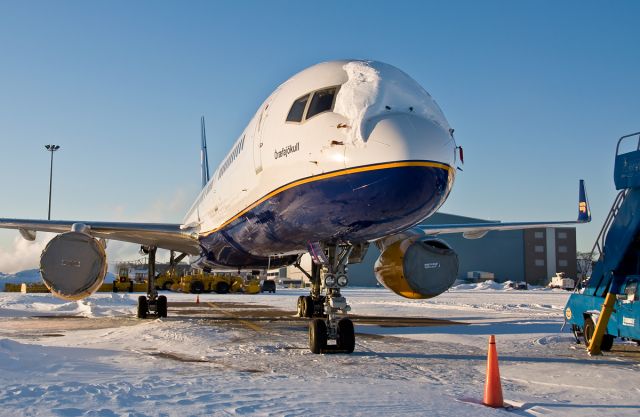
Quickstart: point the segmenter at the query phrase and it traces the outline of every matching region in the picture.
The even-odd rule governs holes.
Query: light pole
[[[53,157],[53,153],[59,149],[60,149],[60,145],[45,145],[46,150],[50,152],[51,153],[50,172],[50,180],[49,195],[48,216],[48,220],[50,220],[51,216],[51,205],[52,183],[52,175]]]

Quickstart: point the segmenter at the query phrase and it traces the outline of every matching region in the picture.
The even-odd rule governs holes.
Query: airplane
[[[107,270],[105,249],[108,239],[140,244],[142,250],[149,254],[149,274],[147,296],[139,296],[137,316],[167,316],[167,299],[154,288],[156,250],[160,248],[182,253],[171,262],[187,258],[193,266],[207,271],[216,269],[259,270],[295,265],[307,275],[312,283],[309,295],[298,297],[297,315],[309,318],[309,348],[314,354],[334,351],[350,353],[355,349],[354,326],[347,313],[351,309],[341,291],[348,285],[348,265],[362,261],[371,242],[382,250],[373,270],[378,281],[391,291],[408,298],[432,298],[444,292],[454,283],[458,273],[458,255],[439,235],[461,232],[467,238],[480,238],[490,231],[525,229],[584,223],[592,220],[583,180],[580,181],[578,220],[568,221],[428,225],[415,227],[438,210],[447,199],[453,187],[458,163],[462,163],[462,150],[456,144],[452,128],[434,99],[411,77],[394,66],[377,61],[339,60],[312,65],[284,82],[265,100],[215,171],[209,171],[204,120],[201,126],[201,168],[202,190],[181,223],[134,223],[83,221],[0,219],[0,228],[17,229],[26,240],[34,240],[38,231],[59,233],[44,248],[39,265],[43,281],[54,295],[71,301],[92,295],[102,283]],[[308,252],[313,260],[310,272],[300,267],[300,257]]]

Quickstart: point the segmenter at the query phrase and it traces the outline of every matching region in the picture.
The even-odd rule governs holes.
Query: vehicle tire
[[[304,297],[303,306],[303,317],[307,318],[311,318],[313,317],[314,309],[314,301],[312,297],[310,296],[306,296]]]
[[[601,343],[601,350],[603,351],[608,352],[612,349],[615,337],[609,334],[604,334]]]
[[[337,324],[337,343],[338,349],[345,351],[348,353],[352,353],[355,348],[355,334],[353,322],[349,318],[344,318],[339,320]]]
[[[129,287],[128,292],[132,293],[134,289],[134,285],[133,281],[130,281],[129,283]]]
[[[230,288],[229,284],[223,281],[219,282],[218,282],[216,286],[215,292],[219,294],[225,294],[229,293]]]
[[[589,347],[591,339],[592,338],[595,331],[595,325],[591,317],[587,317],[584,321],[583,336],[585,343],[586,346]]]
[[[581,344],[581,339],[583,334],[581,328],[575,324],[573,324],[572,327],[572,334],[573,334],[576,341],[576,344]]]
[[[139,296],[138,298],[137,315],[138,318],[143,319],[147,318],[148,310],[148,304],[147,297],[145,296]]]
[[[327,328],[324,320],[320,319],[315,319],[309,323],[309,348],[311,352],[315,354],[319,354],[326,348],[327,344]]]
[[[173,284],[173,282],[171,281],[165,281],[162,286],[162,290],[170,290]]]
[[[114,281],[112,285],[112,291],[113,293],[117,293],[118,292],[118,288],[116,282]]]
[[[204,292],[204,285],[202,281],[194,281],[190,283],[190,292],[192,293],[199,294]]]
[[[167,300],[166,296],[162,295],[159,295],[157,299],[156,309],[157,313],[157,317],[164,318],[162,317],[167,317]]]

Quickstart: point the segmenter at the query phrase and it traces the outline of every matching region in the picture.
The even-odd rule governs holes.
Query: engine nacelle
[[[42,253],[40,261],[40,270],[44,283],[55,296],[67,300],[76,300],[84,298],[92,294],[101,286],[107,271],[107,265],[105,249],[96,239],[84,233],[73,231],[57,235],[49,242]]]
[[[375,264],[374,269],[377,280],[384,286],[397,294],[407,298],[418,299],[432,298],[446,291],[453,284],[457,277],[459,264],[456,252],[445,242],[439,239],[413,236],[402,240],[399,240],[383,248],[382,252]]]

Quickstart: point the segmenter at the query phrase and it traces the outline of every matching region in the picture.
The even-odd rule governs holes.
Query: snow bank
[[[353,61],[342,66],[349,79],[341,86],[337,96],[334,108],[334,112],[342,115],[349,120],[348,138],[354,146],[363,146],[367,139],[373,125],[366,122],[375,117],[388,112],[399,113],[415,114],[428,118],[447,131],[450,127],[440,108],[430,95],[414,80],[402,71],[390,65],[373,61]]]
[[[512,281],[508,281],[501,283],[496,282],[492,280],[488,280],[476,283],[471,283],[463,282],[457,285],[455,285],[449,289],[454,291],[459,290],[477,290],[481,291],[492,290],[500,291],[504,290],[508,291],[517,290],[511,286],[517,282]],[[528,285],[528,290],[540,290],[547,291],[550,289],[543,287],[531,285]]]
[[[39,315],[56,316],[99,317],[124,316],[132,315],[137,305],[137,295],[103,293],[95,294],[85,299],[76,301],[67,301],[59,299],[49,294],[42,294],[0,293],[0,317],[11,317]]]
[[[501,290],[508,289],[508,283],[498,283],[491,280],[475,283],[465,283],[455,286],[450,289],[454,290]]]

